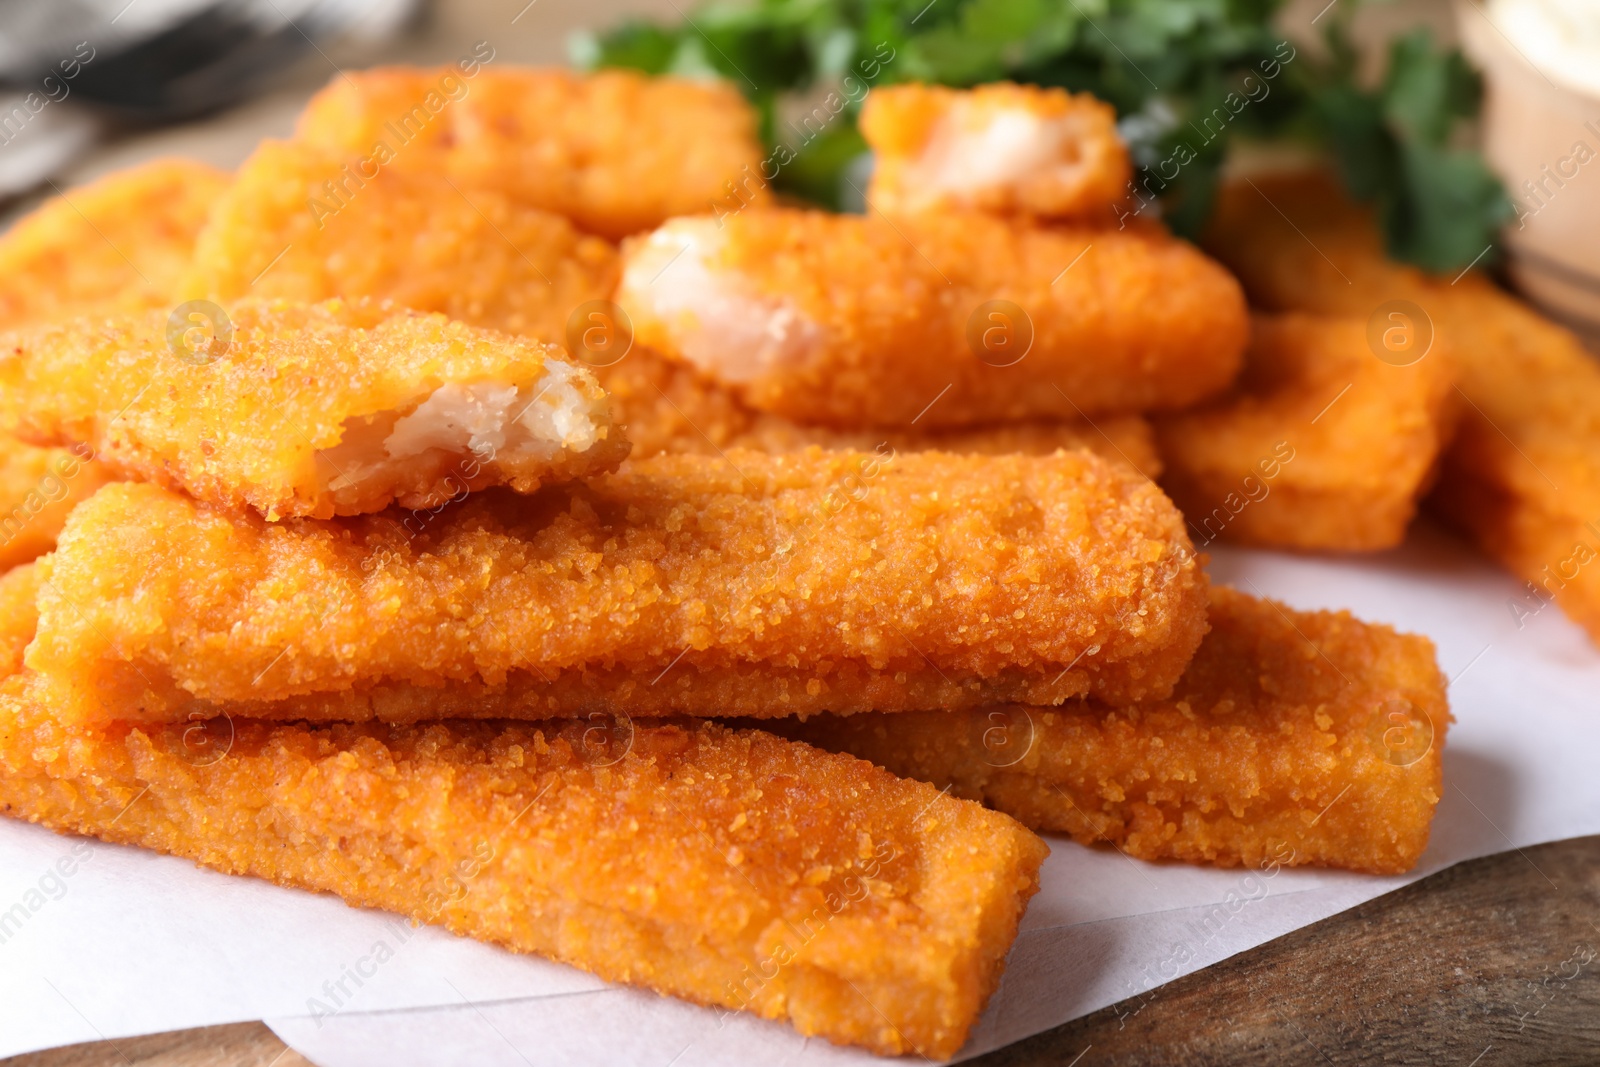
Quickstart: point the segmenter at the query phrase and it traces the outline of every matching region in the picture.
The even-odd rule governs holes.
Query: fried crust
[[[1071,419],[1184,408],[1224,388],[1238,372],[1249,333],[1243,294],[1229,273],[1187,244],[1158,232],[1033,228],[978,214],[937,214],[898,219],[754,208],[719,221],[675,222],[650,237],[626,242],[618,302],[630,314],[638,342],[698,367],[755,407],[801,422],[852,428],[875,425],[937,430],[1023,419]],[[677,264],[662,266],[683,239],[705,243]],[[706,283],[679,281],[683,272],[704,265]],[[684,238],[689,224],[705,232]]]
[[[995,986],[1047,847],[1010,819],[843,756],[721,725],[578,721],[540,726],[435,721],[414,726],[268,724],[230,717],[164,727],[65,728],[50,712],[43,680],[25,672],[0,683],[0,812],[57,829],[183,856],[213,869],[336,894],[354,906],[382,908],[517,951],[546,955],[612,980],[792,1023],[801,1032],[891,1055],[913,1052],[944,1059],[956,1053]],[[0,646],[17,647],[31,628],[25,600],[37,583],[27,566],[0,579],[0,605],[11,610]]]
[[[1049,709],[1013,706],[969,711],[817,718],[771,724],[778,733],[852,754],[1008,813],[1036,830],[1067,833],[1083,844],[1108,842],[1130,856],[1231,866],[1317,865],[1394,875],[1412,869],[1427,844],[1433,814],[1442,792],[1441,753],[1451,716],[1431,641],[1333,612],[1302,612],[1224,588],[1212,588],[1211,629],[1171,698],[1117,707],[1089,700]]]
[[[1453,360],[1464,410],[1455,438],[1443,457],[1438,483],[1427,504],[1466,533],[1485,552],[1528,583],[1526,595],[1511,607],[1520,622],[1552,599],[1600,644],[1600,449],[1600,366],[1576,335],[1543,316],[1478,273],[1436,278],[1387,259],[1372,215],[1351,203],[1332,178],[1314,172],[1260,178],[1225,189],[1206,244],[1236,271],[1255,301],[1265,308],[1370,317],[1400,300],[1420,311],[1419,324],[1430,323]]]
[[[100,309],[128,311],[165,306],[191,254],[195,238],[230,178],[223,172],[194,161],[167,158],[124,170],[50,199],[15,224],[0,240],[0,329],[69,317]]]
[[[1250,545],[1308,550],[1375,551],[1400,545],[1421,498],[1430,486],[1458,415],[1451,361],[1440,344],[1417,362],[1401,365],[1379,359],[1369,347],[1364,319],[1290,314],[1257,316],[1244,372],[1230,393],[1200,408],[1156,418],[1155,426],[1166,472],[1162,484],[1187,517],[1192,535],[1203,545],[1217,538]]]
[[[86,445],[72,448],[42,448],[10,442],[0,454],[0,571],[15,567],[51,550],[71,510],[114,477],[112,470],[86,457],[92,454]]]
[[[368,513],[396,501],[409,506],[434,506],[466,489],[504,483],[526,493],[540,484],[614,468],[626,454],[626,442],[609,423],[602,390],[560,350],[379,303],[332,301],[311,305],[243,300],[221,313],[231,339],[210,310],[201,342],[174,335],[168,314],[87,318],[10,334],[0,355],[0,428],[38,445],[89,442],[103,462],[126,475],[183,490],[227,508],[252,507],[269,516]],[[515,463],[509,455],[464,456],[437,449],[372,481],[359,481],[334,458],[336,446],[416,406],[441,386],[486,382],[523,388],[550,381],[558,370],[596,424],[595,441],[583,450],[564,446]]]
[[[733,87],[723,82],[647,76],[633,71],[609,70],[584,75],[560,68],[485,68],[464,80],[456,68],[385,67],[337,77],[307,104],[294,138],[307,145],[367,159],[392,157],[383,164],[400,170],[441,172],[465,190],[496,190],[533,207],[565,215],[583,230],[615,240],[654,227],[671,216],[707,212],[727,198],[730,182],[748,186],[743,201],[758,204],[769,198],[764,184],[749,185],[763,158],[754,112]],[[444,78],[453,78],[466,89],[457,99],[440,89]]]
[[[1117,700],[1170,691],[1205,630],[1205,581],[1176,510],[1151,482],[1083,451],[1045,457],[838,453],[815,450],[776,456],[736,450],[723,459],[667,455],[628,464],[620,473],[526,497],[483,492],[441,511],[276,523],[218,513],[152,485],[110,485],[75,512],[50,563],[40,634],[29,663],[71,688],[70,714],[93,718],[105,708],[148,721],[183,719],[195,699],[227,702],[253,717],[405,720],[432,715],[544,718],[602,709],[653,715],[775,715],[966,706],[1003,699],[1052,704],[1089,690]]]
[[[221,198],[197,241],[193,263],[177,292],[180,299],[207,297],[224,303],[248,296],[315,302],[335,297],[380,299],[478,325],[564,345],[568,317],[584,303],[609,298],[617,280],[617,253],[610,243],[578,232],[564,216],[524,205],[495,190],[461,191],[442,176],[383,167],[366,177],[354,157],[334,155],[291,143],[267,141],[242,165],[230,190]]]
[[[802,450],[813,445],[832,450],[870,451],[884,444],[898,452],[939,451],[955,453],[1048,455],[1059,449],[1087,449],[1109,460],[1124,462],[1147,478],[1156,478],[1162,469],[1150,423],[1138,416],[1108,416],[1095,420],[1017,422],[959,430],[931,432],[890,428],[846,430],[802,424],[749,407],[727,388],[639,344],[614,364],[591,368],[609,395],[614,420],[632,443],[631,457],[640,458],[663,453],[717,455],[735,447],[775,453]]]

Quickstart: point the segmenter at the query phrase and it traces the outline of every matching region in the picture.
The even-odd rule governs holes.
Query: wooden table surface
[[[1434,1067],[1497,1067],[1523,1065],[1590,1067],[1600,1063],[1600,835],[1504,853],[1462,864],[1130,1000],[970,1062],[987,1067],[1134,1065],[1260,1067],[1283,1064],[1413,1064]],[[0,1067],[302,1067],[308,1063],[257,1022],[61,1048],[0,1061]]]

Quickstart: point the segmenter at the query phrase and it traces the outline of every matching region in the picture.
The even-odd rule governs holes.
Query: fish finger
[[[940,214],[897,218],[751,209],[725,219],[681,218],[624,245],[623,277],[616,300],[631,318],[637,342],[696,367],[755,407],[801,422],[853,428],[874,425],[944,429],[1019,419],[1066,419],[1182,408],[1223,389],[1239,370],[1248,336],[1248,317],[1240,287],[1226,271],[1183,242],[1159,233],[1032,228],[981,215]]]
[[[56,829],[186,857],[215,870],[338,895],[352,906],[382,908],[517,951],[547,956],[599,975],[716,1007],[788,1021],[803,1033],[888,1054],[954,1055],[995,987],[1047,848],[1014,820],[855,760],[753,731],[720,726],[580,721],[543,726],[437,721],[412,726],[268,724],[227,716],[162,727],[67,728],[50,713],[48,688],[26,670],[0,683],[0,812]],[[15,670],[15,649],[27,641],[31,566],[0,578],[1,645]]]
[[[742,187],[741,203],[764,203],[770,194],[757,179],[764,154],[754,112],[734,88],[724,82],[648,76],[624,69],[581,74],[566,69],[482,66],[469,77],[456,68],[386,67],[339,76],[311,100],[296,126],[295,139],[307,145],[359,156],[366,166],[441,173],[470,195],[474,189],[495,190],[531,206],[566,215],[583,231],[614,239],[653,228],[674,215],[708,212]]]
[[[1435,350],[1411,363],[1380,359],[1369,346],[1366,320],[1292,313],[1257,316],[1245,370],[1232,391],[1205,406],[1156,418],[1155,425],[1166,473],[1162,484],[1188,518],[1191,535],[1201,547],[1218,538],[1245,544],[1306,550],[1375,551],[1399,545],[1437,469],[1438,458],[1454,427],[1457,400],[1448,354]]]
[[[496,190],[464,191],[437,174],[381,168],[368,172],[351,159],[289,143],[267,141],[241,167],[232,187],[223,195],[198,239],[193,262],[177,290],[178,299],[206,297],[224,303],[245,297],[286,299],[309,303],[336,297],[385,299],[418,310],[443,313],[453,319],[561,344],[570,314],[585,303],[609,298],[616,284],[617,254],[609,242],[578,232],[564,216],[524,205]]]
[[[803,424],[749,407],[727,388],[640,345],[607,365],[590,364],[597,378],[608,394],[613,418],[632,443],[631,457],[640,458],[663,453],[717,455],[736,447],[768,452],[798,451],[813,445],[832,450],[872,451],[883,444],[898,452],[939,451],[955,453],[1048,455],[1059,449],[1085,448],[1107,459],[1125,463],[1149,479],[1158,477],[1162,469],[1151,425],[1140,416],[1107,416],[1094,420],[1012,422],[960,430],[920,432],[916,429],[879,428],[850,430]]]
[[[1005,812],[1035,830],[1067,833],[1083,844],[1108,842],[1132,857],[1234,866],[1319,865],[1390,874],[1411,870],[1427,845],[1433,815],[1442,793],[1441,753],[1451,716],[1432,645],[1427,639],[1360,622],[1344,612],[1300,612],[1224,588],[1212,589],[1211,629],[1171,698],[1118,707],[1090,699],[1054,708],[1000,707],[967,711],[835,717],[771,723],[772,730],[831,750],[848,752]]]
[[[614,468],[626,454],[626,443],[610,422],[602,389],[561,350],[373,302],[302,304],[248,301],[224,310],[214,304],[192,304],[193,321],[159,312],[113,318],[91,317],[12,334],[0,359],[0,428],[36,445],[90,443],[102,461],[126,475],[175,487],[227,508],[253,507],[271,518],[287,515],[335,516],[375,511],[393,502],[427,508],[469,489],[504,484],[528,493],[543,483]]]
[[[1176,510],[1159,489],[1127,468],[1079,451],[1043,457],[810,451],[783,455],[663,456],[628,463],[619,473],[526,496],[480,492],[438,511],[394,512],[327,523],[224,514],[152,485],[113,484],[77,508],[46,567],[50,579],[29,664],[63,684],[62,713],[92,719],[109,709],[151,721],[184,717],[197,701],[224,702],[253,718],[404,721],[444,716],[548,718],[600,710],[642,715],[776,715],[967,706],[1010,699],[1048,705],[1087,691],[1124,700],[1170,691],[1205,629],[1205,581]]]
[[[864,99],[859,124],[862,136],[874,154],[874,169],[866,198],[872,207],[888,214],[964,210],[1052,219],[1110,218],[1111,205],[1123,196],[1132,172],[1127,150],[1117,134],[1115,108],[1087,93],[1073,94],[1058,88],[992,82],[964,90],[925,84],[903,84],[875,89]]]
[[[70,448],[42,448],[16,443],[0,445],[0,572],[27,562],[54,548],[56,538],[73,508],[115,477],[108,468],[92,459],[92,451],[84,444]]]
[[[1260,179],[1225,189],[1207,244],[1237,271],[1255,301],[1267,308],[1362,316],[1382,330],[1394,327],[1416,347],[1435,337],[1449,352],[1464,410],[1455,438],[1443,457],[1438,482],[1426,505],[1465,532],[1486,554],[1526,582],[1524,593],[1506,603],[1519,628],[1553,602],[1600,643],[1600,438],[1600,366],[1578,337],[1477,273],[1435,277],[1385,258],[1380,233],[1369,212],[1351,203],[1326,175],[1300,173]]]
[[[99,309],[136,310],[167,305],[172,288],[188,262],[197,233],[229,182],[227,173],[190,160],[165,159],[113,173],[90,184],[56,196],[14,224],[0,240],[0,329],[72,316]]]

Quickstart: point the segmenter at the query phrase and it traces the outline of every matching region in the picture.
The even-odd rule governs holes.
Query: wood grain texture
[[[1509,1065],[1592,1065],[1600,1063],[1600,835],[1504,853],[1462,864],[1127,1001],[970,1062],[981,1067],[1151,1065],[1170,1067],[1384,1064],[1502,1067]]]
[[[1559,1067],[1600,1064],[1600,835],[1500,854],[1460,865],[1130,1000],[970,1062],[981,1067],[1138,1067],[1264,1067],[1285,1064],[1372,1064]],[[0,1061],[0,1067],[305,1067],[307,1062],[256,1022],[75,1046]]]
[[[310,1062],[288,1047],[262,1023],[248,1022],[82,1044],[0,1060],[4,1067],[184,1067],[313,1067]]]

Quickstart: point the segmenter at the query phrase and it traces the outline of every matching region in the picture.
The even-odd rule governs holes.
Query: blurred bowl
[[[1586,335],[1591,344],[1600,344],[1600,3],[1595,0],[1490,0],[1485,4],[1458,0],[1457,13],[1463,45],[1485,74],[1483,134],[1485,156],[1504,182],[1517,208],[1517,218],[1503,231],[1510,280],[1527,296]]]

